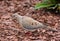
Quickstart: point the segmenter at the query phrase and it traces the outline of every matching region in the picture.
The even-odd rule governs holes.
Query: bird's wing
[[[29,17],[24,17],[23,21],[23,25],[25,28],[34,29],[40,28],[44,25],[43,24]]]

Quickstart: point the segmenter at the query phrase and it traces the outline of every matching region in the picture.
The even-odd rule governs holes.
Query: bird
[[[16,13],[12,15],[13,18],[17,20],[20,25],[21,25],[23,29],[30,31],[32,31],[42,28],[44,28],[47,29],[45,28],[50,29],[55,31],[55,29],[52,29],[50,26],[50,28],[44,24],[30,17],[26,16],[22,16]]]

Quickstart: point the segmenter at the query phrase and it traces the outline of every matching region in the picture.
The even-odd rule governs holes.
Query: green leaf
[[[42,3],[38,3],[35,5],[35,9],[43,8],[48,7],[55,5],[56,4],[50,4]]]
[[[56,1],[58,0],[49,0],[52,4],[56,4]]]
[[[47,9],[53,9],[57,8],[58,5],[56,3],[55,6],[48,7]]]
[[[58,8],[56,9],[59,9],[60,12],[60,4],[58,4]]]
[[[42,2],[47,4],[52,2],[49,0],[42,0]]]
[[[51,4],[55,4],[56,2],[56,0],[42,0],[43,3]]]

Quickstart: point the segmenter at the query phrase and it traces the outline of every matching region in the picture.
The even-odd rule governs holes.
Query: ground
[[[35,10],[34,7],[35,4],[41,1],[39,0],[0,0],[0,41],[60,41],[60,15],[58,14],[47,12],[45,12],[45,11],[41,9],[42,10],[38,9],[40,10]],[[51,28],[56,28],[58,31],[57,32],[48,30],[42,29],[39,30],[39,29],[33,32],[27,31],[22,29],[22,28],[15,19],[14,21],[12,17],[11,18],[12,14],[15,14],[13,13],[17,13],[23,16],[25,15],[26,16],[32,17],[34,19],[40,22],[47,24],[47,25],[53,27]]]

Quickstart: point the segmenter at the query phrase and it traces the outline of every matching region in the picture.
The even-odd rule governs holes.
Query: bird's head
[[[12,15],[13,20],[14,19],[18,19],[22,18],[22,16],[16,13]]]

